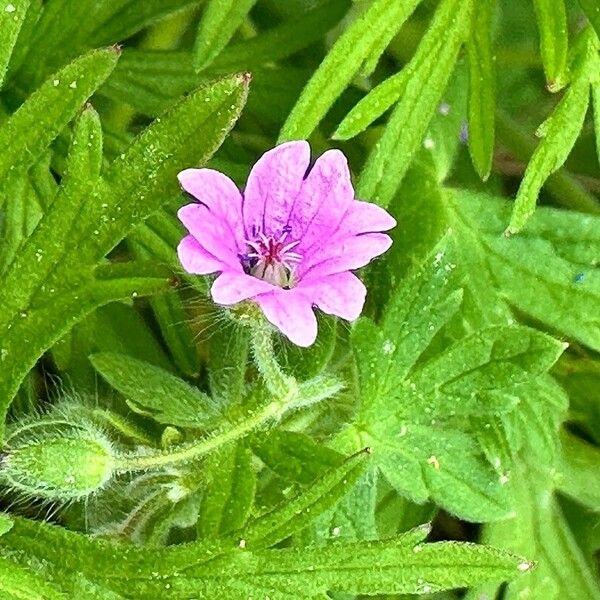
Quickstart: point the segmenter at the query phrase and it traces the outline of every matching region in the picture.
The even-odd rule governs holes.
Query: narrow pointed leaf
[[[564,0],[533,0],[540,36],[541,54],[548,88],[552,91],[558,91],[566,84],[567,74],[568,36],[568,28],[566,10]]]
[[[0,128],[0,148],[4,149],[0,156],[0,181],[9,169],[33,164],[36,160],[81,108],[84,103],[110,74],[117,62],[119,51],[114,48],[93,51],[79,58],[52,76],[35,92],[18,109]]]
[[[381,138],[370,154],[360,177],[357,190],[359,197],[369,199],[384,207],[389,204],[408,169],[415,153],[421,143],[449,80],[460,49],[468,34],[473,4],[473,0],[444,0],[438,7],[432,24],[420,43],[416,53],[407,67],[412,74]]]
[[[474,4],[473,23],[467,45],[469,69],[468,120],[468,140],[470,153],[473,164],[479,175],[483,180],[487,179],[491,171],[494,146],[495,122],[495,74],[492,44],[492,25],[494,0],[480,0]]]
[[[257,0],[209,0],[204,9],[197,36],[194,52],[194,66],[197,72],[207,67],[228,43],[255,4]]]
[[[7,2],[0,5],[0,89],[1,89],[14,46],[25,18],[29,5],[29,0],[12,0],[12,2]]]
[[[393,22],[396,32],[411,14],[420,0],[399,0],[393,3],[386,0],[375,0],[366,12],[358,17],[338,39],[305,88],[283,127],[279,137],[279,141],[307,138],[319,124],[334,102],[359,71],[365,60],[372,57],[373,48],[380,47],[381,30],[390,32],[389,24]]]

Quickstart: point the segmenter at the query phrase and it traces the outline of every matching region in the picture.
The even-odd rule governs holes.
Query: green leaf
[[[533,0],[540,36],[540,42],[541,52],[548,89],[554,92],[564,87],[567,82],[568,28],[565,4],[563,0]]]
[[[596,34],[600,39],[600,3],[596,0],[577,0],[587,18],[594,29]]]
[[[352,108],[338,127],[332,137],[337,140],[347,140],[353,138],[364,130],[387,110],[402,96],[405,91],[408,79],[407,70],[402,71],[389,77],[372,90]]]
[[[366,12],[358,17],[338,39],[306,86],[281,131],[279,141],[307,138],[315,129],[336,100],[360,70],[365,60],[372,59],[372,52],[375,47],[383,51],[380,44],[382,30],[386,32],[386,37],[394,34],[411,14],[421,0],[399,0],[393,3],[386,0],[375,0]],[[389,28],[391,23],[395,29]]]
[[[122,354],[104,352],[90,357],[91,362],[98,371],[111,385],[132,402],[132,407],[137,412],[151,417],[161,423],[189,427],[204,427],[213,421],[217,415],[216,406],[210,397],[173,375],[157,367]]]
[[[473,4],[472,0],[444,0],[437,9],[433,23],[427,31],[407,68],[412,75],[407,82],[401,99],[392,114],[383,135],[370,154],[360,176],[357,192],[359,197],[367,198],[384,207],[390,203],[407,171],[441,99],[450,77],[460,49],[469,32]]]
[[[209,0],[205,8],[200,22],[194,50],[194,67],[198,71],[206,68],[225,47],[246,18],[257,0]]]
[[[239,404],[242,400],[246,385],[245,381],[248,359],[248,329],[230,322],[227,326],[218,328],[211,336],[208,343],[208,349],[209,355],[208,360],[210,388],[214,398],[221,404],[226,406]]]
[[[580,64],[574,73],[572,83],[551,115],[539,128],[537,134],[543,138],[531,158],[518,191],[507,234],[514,234],[521,230],[535,210],[537,197],[546,179],[564,164],[573,147],[582,128],[589,104],[590,92],[590,85],[592,78],[596,78],[600,62],[598,55],[598,40],[589,29],[583,32],[579,40],[582,56]]]
[[[466,43],[469,66],[468,129],[469,150],[473,164],[479,175],[483,180],[487,180],[491,171],[494,147],[495,121],[495,79],[494,56],[492,46],[492,25],[494,5],[494,0],[480,0],[474,4],[473,19],[470,36]]]
[[[6,513],[0,513],[0,536],[1,536],[8,532],[13,526],[13,521],[11,517]]]
[[[256,486],[256,474],[252,464],[252,454],[243,443],[239,442],[209,456],[205,468],[208,474],[207,487],[202,497],[199,516],[198,530],[201,537],[210,538],[217,538],[238,529],[244,526],[252,508]]]
[[[470,586],[483,581],[512,580],[532,568],[531,564],[511,554],[488,547],[446,542],[413,546],[412,541],[413,536],[410,532],[405,536],[399,536],[385,541],[362,543],[333,543],[328,546],[254,552],[246,561],[243,556],[218,563],[213,570],[208,568],[185,583],[172,580],[176,590],[182,591],[202,581],[204,594],[199,598],[209,598],[221,592],[232,598],[267,595],[273,600],[286,600],[290,597],[306,599],[323,598],[328,591],[370,595],[385,594],[420,594]]]
[[[561,436],[562,448],[562,463],[559,467],[560,471],[560,477],[558,481],[558,489],[563,493],[572,497],[595,511],[600,509],[600,494],[596,486],[590,484],[595,478],[600,467],[600,449],[593,445],[570,433],[563,431]]]
[[[1,89],[14,46],[18,36],[29,6],[29,0],[13,0],[13,2],[4,2],[0,8],[0,30],[2,33],[0,40],[0,89]]]
[[[598,160],[600,163],[600,83],[593,83],[592,86],[592,97],[594,117],[594,123],[596,143],[597,155]]]
[[[246,547],[251,549],[259,547],[269,547],[283,540],[306,526],[316,517],[336,504],[362,475],[365,469],[369,451],[365,449],[348,458],[340,465],[329,470],[301,494],[270,512],[265,514],[249,524],[243,532]]]
[[[501,479],[482,458],[474,437],[459,431],[465,427],[461,417],[497,414],[511,410],[523,392],[520,386],[549,369],[563,351],[562,344],[532,329],[505,326],[480,330],[443,349],[432,343],[436,335],[457,310],[462,295],[451,288],[451,274],[456,267],[456,257],[448,248],[452,237],[447,237],[402,283],[385,310],[380,328],[366,318],[360,321],[351,333],[359,372],[361,404],[356,423],[342,434],[339,443],[346,450],[357,445],[371,445],[375,450],[373,460],[398,492],[417,502],[423,502],[430,497],[450,511],[470,520],[503,519],[510,509],[509,497]],[[420,358],[424,353],[429,360]]]
[[[507,234],[519,233],[535,210],[537,198],[546,179],[564,163],[572,149],[581,130],[588,107],[590,94],[588,81],[579,79],[573,82],[549,119],[543,125],[543,138],[528,165],[517,195]]]
[[[251,441],[252,450],[269,469],[285,479],[303,484],[309,484],[324,473],[327,469],[338,466],[343,462],[344,456],[302,433],[276,429],[266,435],[262,434],[252,436]]]
[[[600,221],[598,217],[546,208],[539,209],[531,220],[528,228],[521,235],[508,238],[501,235],[505,220],[510,212],[510,204],[485,195],[458,192],[446,194],[446,199],[449,203],[448,224],[457,233],[461,250],[461,270],[469,280],[468,286],[475,298],[483,298],[491,290],[496,299],[491,298],[487,308],[480,304],[481,310],[493,312],[493,305],[503,302],[497,296],[499,289],[510,305],[554,329],[595,349],[600,348],[600,322],[597,317],[600,306],[600,282],[598,278],[598,257],[600,253]]]
[[[566,520],[557,500],[553,495],[551,475],[543,470],[544,465],[534,465],[529,468],[523,467],[513,474],[517,509],[515,517],[505,522],[486,525],[483,536],[484,542],[505,548],[516,553],[525,552],[529,558],[536,561],[537,567],[530,576],[510,583],[505,596],[512,600],[525,596],[570,600],[597,600],[600,596],[597,576],[587,562]]]
[[[86,242],[79,260],[97,261],[109,251],[137,224],[156,211],[171,196],[178,191],[176,176],[181,169],[191,165],[205,163],[220,145],[240,114],[247,96],[249,77],[245,75],[236,75],[222,79],[200,88],[179,103],[162,118],[158,119],[135,139],[128,149],[114,160],[106,174],[104,183],[97,191],[98,199],[81,220],[74,237],[77,242]]]
[[[0,389],[1,393],[0,412],[5,412],[18,390],[21,382],[43,352],[59,341],[76,322],[82,319],[96,308],[117,300],[131,299],[132,295],[141,297],[161,292],[169,288],[171,280],[171,273],[156,265],[124,264],[102,266],[96,270],[93,278],[86,278],[69,291],[48,289],[51,296],[47,303],[32,306],[29,310],[18,312],[8,317],[1,325],[7,332],[3,334],[0,348],[5,376],[0,379]],[[29,340],[29,344],[23,344],[23,340]]]
[[[4,557],[0,557],[0,592],[5,600],[63,600],[64,597],[62,591],[53,586],[44,576],[36,572],[38,569],[30,569],[19,565],[9,558]]]
[[[119,54],[116,48],[91,51],[59,71],[48,80],[22,104],[19,108],[0,128],[0,147],[5,148],[0,157],[0,181],[4,178],[9,169],[32,165],[77,113],[83,104],[109,75],[116,64]]]

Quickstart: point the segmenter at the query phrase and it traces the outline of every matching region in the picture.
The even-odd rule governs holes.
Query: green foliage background
[[[0,594],[3,599],[320,598],[384,597],[598,599],[600,479],[600,170],[600,2],[590,0],[0,0],[0,417],[3,451],[0,466]],[[364,317],[350,326],[321,316],[319,341],[307,351],[290,346],[242,310],[224,311],[210,303],[207,278],[189,277],[179,267],[174,249],[183,233],[174,212],[184,202],[175,175],[185,167],[207,165],[225,172],[241,186],[257,157],[280,141],[309,138],[315,156],[335,145],[349,156],[358,197],[385,206],[398,220],[391,251],[360,273],[370,289]]]

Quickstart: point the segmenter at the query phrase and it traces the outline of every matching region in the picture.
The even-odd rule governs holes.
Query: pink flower
[[[233,305],[245,300],[252,300],[260,306],[266,318],[298,346],[310,346],[316,339],[318,325],[312,307],[351,321],[361,315],[367,288],[350,270],[364,266],[391,246],[390,236],[380,233],[395,226],[395,220],[384,210],[376,205],[355,200],[346,157],[338,150],[329,150],[320,157],[309,171],[310,147],[306,141],[293,141],[278,146],[264,154],[253,167],[243,193],[222,173],[209,169],[186,169],[178,175],[182,188],[199,201],[180,208],[178,216],[190,233],[178,245],[179,260],[188,273],[203,275],[220,272],[211,289],[213,300],[219,305]]]

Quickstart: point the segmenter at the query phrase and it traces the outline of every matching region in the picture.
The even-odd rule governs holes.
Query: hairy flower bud
[[[114,456],[111,444],[105,435],[94,426],[84,424],[72,425],[63,420],[42,421],[17,427],[7,441],[0,467],[0,481],[27,496],[37,497],[53,501],[67,501],[81,499],[103,488],[113,475]]]

